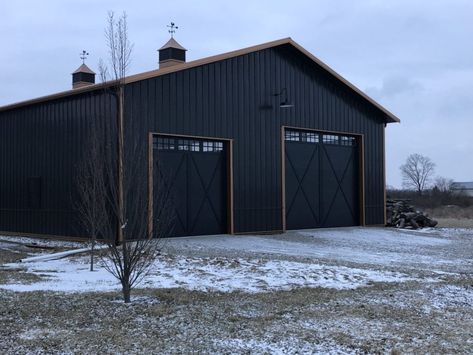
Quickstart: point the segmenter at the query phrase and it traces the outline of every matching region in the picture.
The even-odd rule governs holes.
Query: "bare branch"
[[[138,136],[125,141],[124,126],[124,100],[125,86],[124,79],[130,64],[133,45],[129,43],[127,20],[125,12],[118,20],[111,11],[108,16],[105,35],[109,51],[111,71],[116,84],[112,90],[106,92],[115,98],[117,106],[117,115],[115,120],[104,120],[103,127],[95,127],[91,128],[89,149],[84,160],[79,189],[82,198],[81,213],[84,224],[88,225],[95,236],[103,238],[108,244],[108,251],[101,254],[104,268],[120,281],[125,302],[130,302],[131,289],[137,285],[148,273],[159,253],[160,247],[160,238],[168,235],[172,224],[173,216],[169,198],[160,198],[170,193],[161,191],[165,186],[154,188],[154,197],[154,214],[159,217],[156,222],[152,238],[150,238],[148,228],[148,168],[142,162],[147,161],[147,140],[141,141]],[[108,77],[108,69],[102,60],[99,65],[99,69],[102,81],[106,81]]]
[[[410,154],[405,163],[400,168],[402,174],[404,187],[416,190],[420,194],[430,185],[432,177],[434,173],[435,169],[435,164],[427,157],[423,156],[419,154]]]

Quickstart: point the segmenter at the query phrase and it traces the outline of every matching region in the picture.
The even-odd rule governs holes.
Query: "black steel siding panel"
[[[110,115],[114,108],[109,106],[110,98],[107,94],[94,92],[24,107],[0,113],[0,231],[71,236],[83,236],[74,208],[73,201],[75,195],[74,182],[78,163],[83,152],[87,128],[92,120],[102,120]],[[42,177],[42,198],[41,209],[31,209],[28,205],[27,182],[28,177]],[[99,101],[103,106],[97,107]]]

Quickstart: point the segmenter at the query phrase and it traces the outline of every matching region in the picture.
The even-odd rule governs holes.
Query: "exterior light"
[[[279,93],[272,95],[275,96],[280,96],[281,98],[280,104],[279,107],[282,108],[289,108],[294,107],[294,104],[293,104],[288,100],[287,95],[287,88],[283,88]]]

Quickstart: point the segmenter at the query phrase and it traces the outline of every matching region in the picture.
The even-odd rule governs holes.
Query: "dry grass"
[[[423,309],[431,303],[428,296],[418,297],[419,294],[427,295],[442,284],[425,286],[414,282],[407,284],[376,284],[368,288],[341,291],[303,288],[297,290],[255,294],[236,293],[205,293],[178,289],[158,290],[137,290],[136,295],[144,299],[131,305],[122,304],[118,293],[61,294],[44,292],[18,293],[0,291],[2,302],[0,306],[0,352],[7,354],[26,352],[133,353],[268,353],[278,350],[289,353],[327,352],[331,349],[357,353],[424,352],[438,353],[447,352],[470,352],[472,348],[470,331],[463,330],[473,329],[473,309],[465,304],[431,311]],[[460,287],[469,287],[467,283],[451,280]]]
[[[448,206],[443,206],[431,209],[424,209],[428,214],[434,218],[441,219],[473,219],[473,206],[469,207],[461,207],[453,205]]]
[[[435,218],[438,222],[438,227],[447,228],[473,228],[473,219],[466,219],[446,218]]]
[[[439,222],[438,227],[451,228],[473,228],[473,206],[469,207],[461,207],[453,205],[449,206],[443,206],[431,209],[427,209],[424,211]]]

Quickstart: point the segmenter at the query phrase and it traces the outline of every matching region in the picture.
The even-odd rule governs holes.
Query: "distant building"
[[[469,196],[473,196],[473,182],[454,182],[452,185],[452,190],[455,191],[461,191],[468,195]]]

